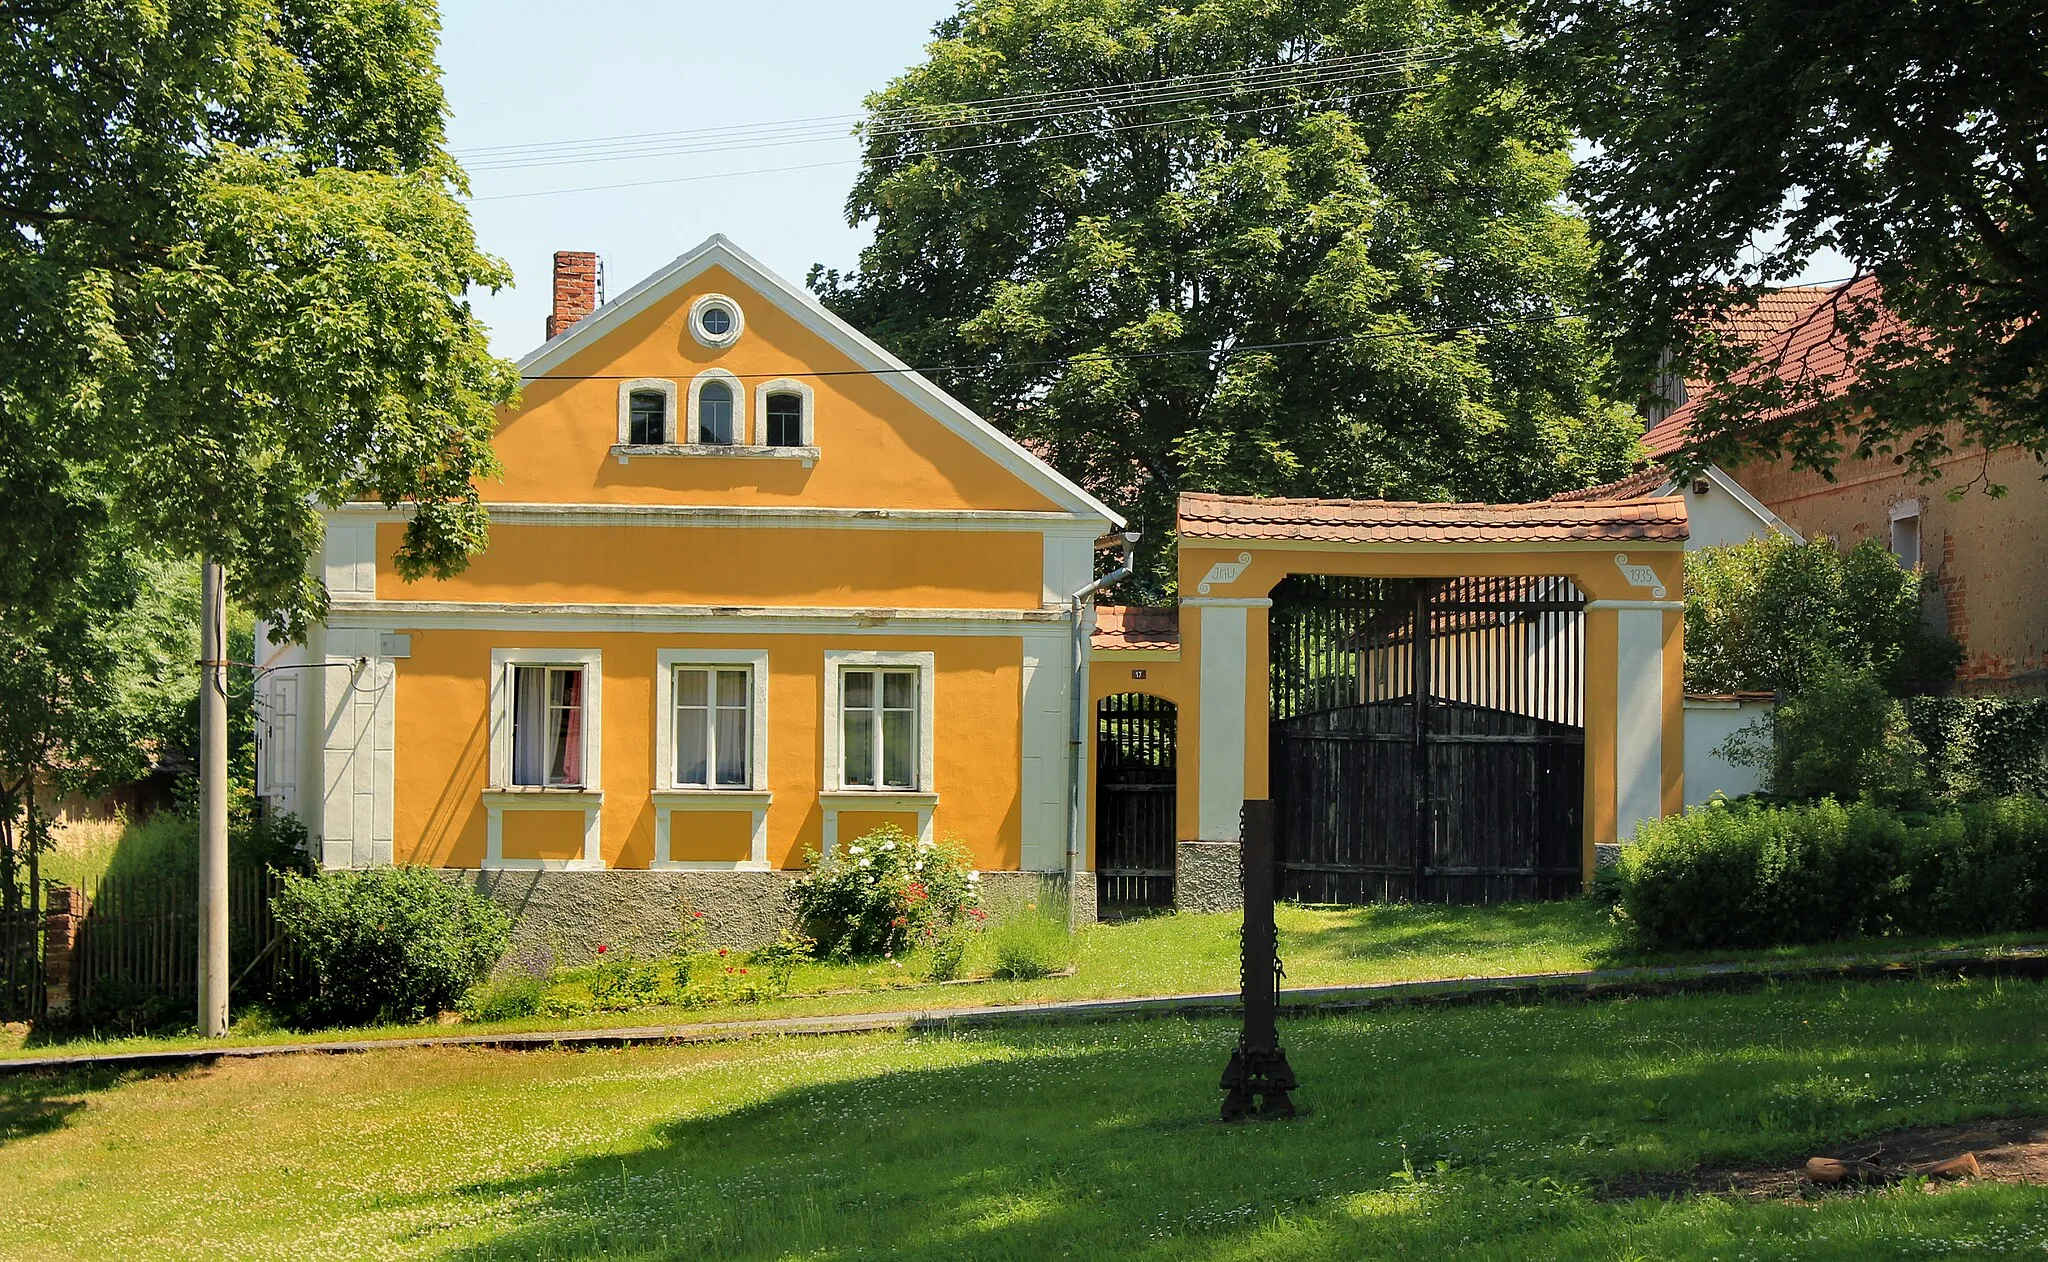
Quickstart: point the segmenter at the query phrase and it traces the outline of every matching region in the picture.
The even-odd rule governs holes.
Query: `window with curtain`
[[[629,397],[629,427],[628,442],[635,445],[660,445],[668,442],[668,399],[665,393],[657,390],[634,390]]]
[[[734,443],[734,393],[729,383],[713,380],[699,386],[698,403],[698,439],[699,443],[729,445]]]
[[[798,393],[771,393],[766,400],[766,445],[778,447],[796,447],[804,445],[803,422],[803,399]]]
[[[582,787],[584,754],[584,667],[576,666],[517,665],[513,667],[512,760],[512,783],[519,786],[546,787]]]
[[[915,790],[919,764],[918,697],[919,678],[917,670],[846,669],[841,672],[841,731],[842,783],[849,787]]]
[[[743,788],[751,785],[751,671],[746,668],[684,667],[677,667],[674,678],[675,784],[680,787]]]

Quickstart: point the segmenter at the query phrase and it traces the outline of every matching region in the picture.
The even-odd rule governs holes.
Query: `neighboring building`
[[[405,582],[389,566],[406,518],[374,504],[348,504],[327,512],[324,575],[333,605],[304,648],[282,651],[263,680],[260,791],[275,806],[302,816],[327,867],[398,863],[526,873],[519,898],[551,898],[548,873],[665,869],[696,875],[700,906],[721,875],[799,868],[806,854],[892,821],[915,837],[959,837],[988,871],[1060,872],[1067,853],[1073,594],[1092,580],[1096,540],[1122,524],[1118,516],[723,237],[714,237],[614,300],[599,304],[595,255],[557,254],[551,338],[520,362],[524,398],[495,436],[504,477],[482,488],[493,518],[489,548],[454,578]],[[726,887],[777,893],[776,882],[731,878]]]
[[[2048,469],[2021,450],[1963,451],[1942,461],[1939,481],[1925,486],[1901,466],[1882,460],[1844,461],[1832,479],[1792,467],[1789,460],[1749,462],[1730,470],[1710,468],[1688,488],[1694,547],[1745,537],[1743,517],[1763,514],[1774,525],[1808,537],[1825,534],[1848,544],[1876,537],[1906,565],[1924,565],[1937,596],[1928,609],[1930,621],[1962,644],[1964,656],[1957,683],[1964,692],[2048,692],[2048,561],[2040,540],[2048,537]],[[1770,294],[1735,327],[1777,371],[1840,378],[1848,362],[1833,323],[1834,286],[1795,287]],[[1683,445],[1707,391],[1703,383],[1670,383],[1675,408],[1654,423],[1644,439],[1652,459],[1664,459]],[[1635,479],[1643,494],[1673,493],[1673,483],[1654,467]],[[1982,489],[1987,484],[2003,485],[2008,493],[1995,500]],[[1875,294],[1874,281],[1864,280],[1855,292]],[[1626,493],[1626,487],[1598,492],[1605,497]]]

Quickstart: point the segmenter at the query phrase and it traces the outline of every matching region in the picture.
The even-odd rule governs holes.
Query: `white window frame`
[[[766,816],[773,797],[768,789],[768,654],[764,651],[675,648],[657,651],[654,771],[655,852],[651,867],[655,870],[719,870],[768,871]],[[750,715],[749,784],[743,787],[682,786],[675,783],[674,678],[678,668],[726,669],[735,666],[749,667],[752,711]],[[671,857],[676,812],[750,810],[753,822],[748,859],[736,861],[677,860]]]
[[[598,650],[543,648],[502,649],[492,649],[489,728],[488,787],[483,797],[487,810],[486,869],[529,870],[601,870],[604,866],[601,853],[602,760],[602,653]],[[516,786],[511,783],[512,753],[512,668],[516,666],[580,666],[584,670],[583,759],[584,783],[581,787]],[[502,850],[502,818],[506,810],[581,810],[585,819],[582,857],[573,859],[505,859]]]
[[[693,301],[688,312],[688,326],[693,337],[703,346],[714,349],[723,349],[734,344],[743,333],[745,322],[744,309],[729,296],[719,293],[705,293]],[[705,309],[714,304],[723,305],[732,315],[732,326],[724,335],[715,335],[704,329],[701,318]]]
[[[699,373],[692,381],[689,388],[687,442],[691,445],[719,449],[743,448],[750,445],[749,418],[744,402],[747,397],[746,387],[739,377],[725,369],[711,368]],[[705,443],[700,432],[701,408],[701,392],[704,386],[713,381],[723,382],[732,390],[733,402],[734,442],[730,444]]]
[[[633,444],[631,437],[631,398],[634,393],[652,391],[664,394],[666,402],[666,417],[665,430],[661,443],[652,445],[675,445],[678,420],[678,389],[675,381],[666,379],[643,378],[621,382],[618,393],[617,444],[623,446],[645,446],[649,444]]]
[[[725,794],[767,791],[768,786],[766,773],[768,736],[768,654],[761,650],[664,649],[657,652],[656,709],[656,762],[654,783],[659,791]],[[748,767],[748,782],[742,786],[687,786],[676,783],[674,683],[676,671],[681,668],[730,669],[737,666],[750,669],[750,699]]]
[[[828,793],[882,798],[932,795],[935,791],[933,772],[935,724],[935,655],[930,652],[891,652],[827,650],[824,695],[824,775],[821,781]],[[843,695],[842,672],[848,669],[914,669],[918,674],[916,727],[918,739],[916,784],[909,790],[844,784],[841,756]]]
[[[1905,569],[1924,565],[1925,543],[1921,502],[1916,499],[1907,499],[1891,505],[1889,512],[1889,531],[1888,548]],[[1900,539],[1902,523],[1911,521],[1915,556],[1909,564],[1900,551]]]
[[[811,386],[793,379],[784,378],[774,380],[758,386],[755,391],[755,435],[760,446],[767,446],[769,441],[768,404],[770,396],[776,394],[795,394],[801,399],[801,415],[799,448],[815,448],[814,412],[815,392]]]

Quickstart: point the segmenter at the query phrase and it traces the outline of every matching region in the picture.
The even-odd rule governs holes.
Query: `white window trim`
[[[801,401],[800,448],[815,448],[814,414],[815,392],[811,386],[793,379],[784,378],[766,382],[755,389],[755,436],[760,446],[767,446],[769,437],[768,404],[771,394],[796,394]]]
[[[595,650],[529,648],[525,649],[493,649],[490,722],[489,788],[495,792],[524,795],[563,796],[601,792],[602,780],[602,652]],[[511,667],[517,665],[580,666],[584,668],[583,785],[578,788],[549,788],[513,785],[511,778],[512,756]]]
[[[916,669],[918,673],[918,766],[916,787],[908,796],[935,796],[934,765],[935,705],[935,655],[931,652],[898,652],[827,650],[824,693],[824,772],[821,782],[824,793],[877,798],[906,797],[906,790],[844,786],[840,754],[841,738],[841,674],[844,669]]]
[[[701,345],[714,349],[724,349],[737,341],[744,329],[745,320],[743,308],[729,296],[719,293],[706,293],[693,301],[688,312],[688,325],[692,335]],[[705,330],[701,322],[702,310],[715,303],[723,306],[732,314],[732,326],[725,335],[714,335]]]
[[[623,446],[634,446],[631,436],[631,397],[634,392],[655,391],[663,394],[666,401],[665,432],[657,445],[674,444],[678,415],[678,390],[675,381],[666,379],[643,378],[621,382],[618,393],[618,411],[617,444]]]
[[[766,817],[773,796],[765,791],[691,788],[687,789],[657,790],[653,795],[655,810],[655,854],[650,866],[652,870],[681,871],[768,871]],[[676,860],[671,857],[675,814],[695,812],[734,812],[747,809],[753,815],[749,858],[737,861],[707,860]]]
[[[602,742],[602,653],[596,649],[492,649],[489,734],[489,786],[483,796],[488,815],[484,869],[511,870],[601,870]],[[511,667],[522,665],[581,666],[584,670],[583,766],[585,784],[578,789],[511,785],[512,748]],[[508,859],[503,856],[502,819],[504,812],[523,810],[581,810],[584,816],[583,855],[576,859]]]
[[[727,450],[749,446],[748,415],[743,402],[747,396],[746,388],[739,377],[725,369],[711,368],[699,373],[690,383],[688,398],[688,421],[685,442],[691,445],[704,446],[714,450]],[[731,388],[733,395],[734,442],[730,444],[705,444],[700,436],[700,397],[703,386],[713,381],[722,381]]]
[[[768,654],[761,650],[664,649],[657,652],[654,783],[657,792],[725,796],[767,792],[768,702]],[[675,783],[674,674],[678,667],[718,668],[744,665],[750,668],[751,707],[748,782],[745,786],[727,787],[685,786]]]

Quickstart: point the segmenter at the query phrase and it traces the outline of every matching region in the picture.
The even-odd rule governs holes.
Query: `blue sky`
[[[485,148],[857,114],[863,97],[918,61],[932,25],[952,10],[951,0],[738,0],[728,3],[592,0],[572,5],[525,0],[444,0],[442,60],[451,110],[450,143],[460,156]],[[548,167],[474,171],[472,214],[483,248],[510,262],[518,281],[514,290],[474,298],[499,354],[515,358],[543,341],[551,256],[556,249],[594,249],[604,256],[610,293],[618,293],[714,232],[723,232],[775,269],[799,283],[813,262],[847,268],[867,238],[846,225],[842,205],[857,169],[858,144],[842,137],[822,143]],[[682,178],[686,181],[631,188],[532,196],[538,191]],[[769,174],[722,174],[836,161],[834,165]]]
[[[451,110],[450,143],[472,172],[474,220],[483,248],[510,262],[518,283],[506,292],[473,296],[499,354],[515,359],[543,341],[552,252],[559,249],[594,249],[604,257],[609,291],[615,295],[716,231],[725,233],[772,268],[800,283],[813,263],[849,269],[869,234],[846,225],[843,204],[858,166],[858,144],[829,119],[858,115],[863,97],[919,61],[932,25],[953,10],[952,0],[585,0],[580,5],[521,0],[444,0],[442,60]],[[500,147],[772,123],[819,118],[822,142],[564,165],[485,168],[491,160],[477,151]],[[1832,254],[1811,261],[1805,280],[1834,279],[1851,269]],[[531,163],[530,153],[498,160]]]

